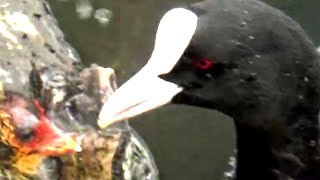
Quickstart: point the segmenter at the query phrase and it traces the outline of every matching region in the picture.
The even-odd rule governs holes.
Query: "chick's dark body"
[[[237,179],[245,180],[256,179],[287,179],[292,178],[302,180],[320,179],[319,123],[318,118],[320,103],[320,61],[313,44],[303,31],[300,26],[283,13],[261,2],[253,0],[211,0],[191,5],[187,8],[198,15],[198,26],[189,46],[181,59],[171,72],[160,77],[166,80],[184,87],[184,91],[174,97],[173,103],[186,104],[219,110],[233,118],[236,125],[238,157]],[[213,66],[208,69],[200,69],[194,65],[194,61],[204,57],[213,61]]]

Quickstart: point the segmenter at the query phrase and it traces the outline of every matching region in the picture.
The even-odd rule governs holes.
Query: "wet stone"
[[[11,91],[29,99],[37,99],[42,106],[48,119],[64,132],[76,133],[81,139],[82,152],[74,154],[44,159],[35,175],[27,175],[17,171],[12,171],[12,156],[12,147],[0,144],[0,161],[7,166],[0,166],[0,179],[20,179],[41,180],[45,179],[56,180],[61,178],[66,180],[71,179],[85,180],[92,179],[123,179],[125,175],[136,179],[157,180],[158,173],[152,156],[144,142],[132,128],[125,122],[119,123],[102,130],[95,127],[97,115],[102,105],[113,92],[116,87],[116,81],[114,72],[110,73],[110,69],[97,66],[86,67],[82,66],[79,56],[71,45],[64,40],[64,36],[51,12],[47,3],[42,0],[14,1],[10,0],[2,0],[0,4],[0,22],[5,26],[4,31],[0,31],[0,81],[6,91]],[[28,141],[32,136],[26,128],[18,132],[22,139]],[[84,7],[78,4],[78,10],[87,17],[93,7],[88,6]],[[110,18],[108,12],[100,11],[98,17],[105,21]],[[87,3],[90,1],[80,0],[79,3]],[[90,73],[83,75],[84,70]],[[106,77],[100,77],[102,73]],[[112,172],[121,172],[116,174]],[[117,159],[114,157],[122,157]]]

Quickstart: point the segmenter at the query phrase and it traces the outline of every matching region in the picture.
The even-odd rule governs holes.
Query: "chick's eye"
[[[23,128],[17,128],[16,130],[15,128],[15,133],[20,141],[23,142],[28,142],[32,140],[34,136],[34,133],[32,129],[27,128],[21,129]]]
[[[198,68],[202,70],[206,70],[210,69],[213,65],[213,63],[210,59],[201,57],[202,58],[199,58],[194,61],[194,65]]]

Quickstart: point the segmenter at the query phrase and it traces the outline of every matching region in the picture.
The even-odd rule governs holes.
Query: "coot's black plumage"
[[[237,169],[237,179],[246,180],[265,180],[282,179],[313,180],[320,179],[319,115],[320,101],[320,59],[313,44],[303,31],[300,26],[283,13],[259,1],[253,0],[210,0],[190,5],[186,8],[195,13],[198,19],[196,29],[188,46],[179,60],[168,72],[155,73],[170,86],[169,91],[159,89],[166,89],[165,85],[155,88],[155,81],[147,81],[151,78],[146,75],[152,65],[148,65],[124,86],[120,88],[104,107],[100,115],[99,124],[103,127],[108,123],[130,117],[164,104],[171,92],[170,103],[186,104],[218,110],[230,116],[234,119],[237,135],[238,162]],[[143,92],[148,92],[140,97],[129,98],[126,94],[136,90]],[[151,58],[154,63],[156,54],[156,48]],[[149,92],[157,90],[158,93],[153,96]],[[162,94],[166,94],[163,101],[159,100]],[[180,89],[173,92],[173,88]],[[158,63],[164,60],[159,58]]]

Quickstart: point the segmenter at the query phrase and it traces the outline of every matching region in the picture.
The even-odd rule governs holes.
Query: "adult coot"
[[[280,11],[273,8],[260,1],[250,0],[212,0],[193,4],[187,7],[174,9],[166,13],[159,24],[154,51],[147,65],[117,91],[104,106],[100,114],[98,123],[101,127],[105,127],[111,123],[142,113],[168,103],[185,104],[218,110],[232,117],[236,126],[238,152],[237,179],[246,180],[259,180],[288,179],[311,180],[320,179],[319,121],[318,117],[320,104],[320,60],[313,44],[303,31],[300,26]]]

